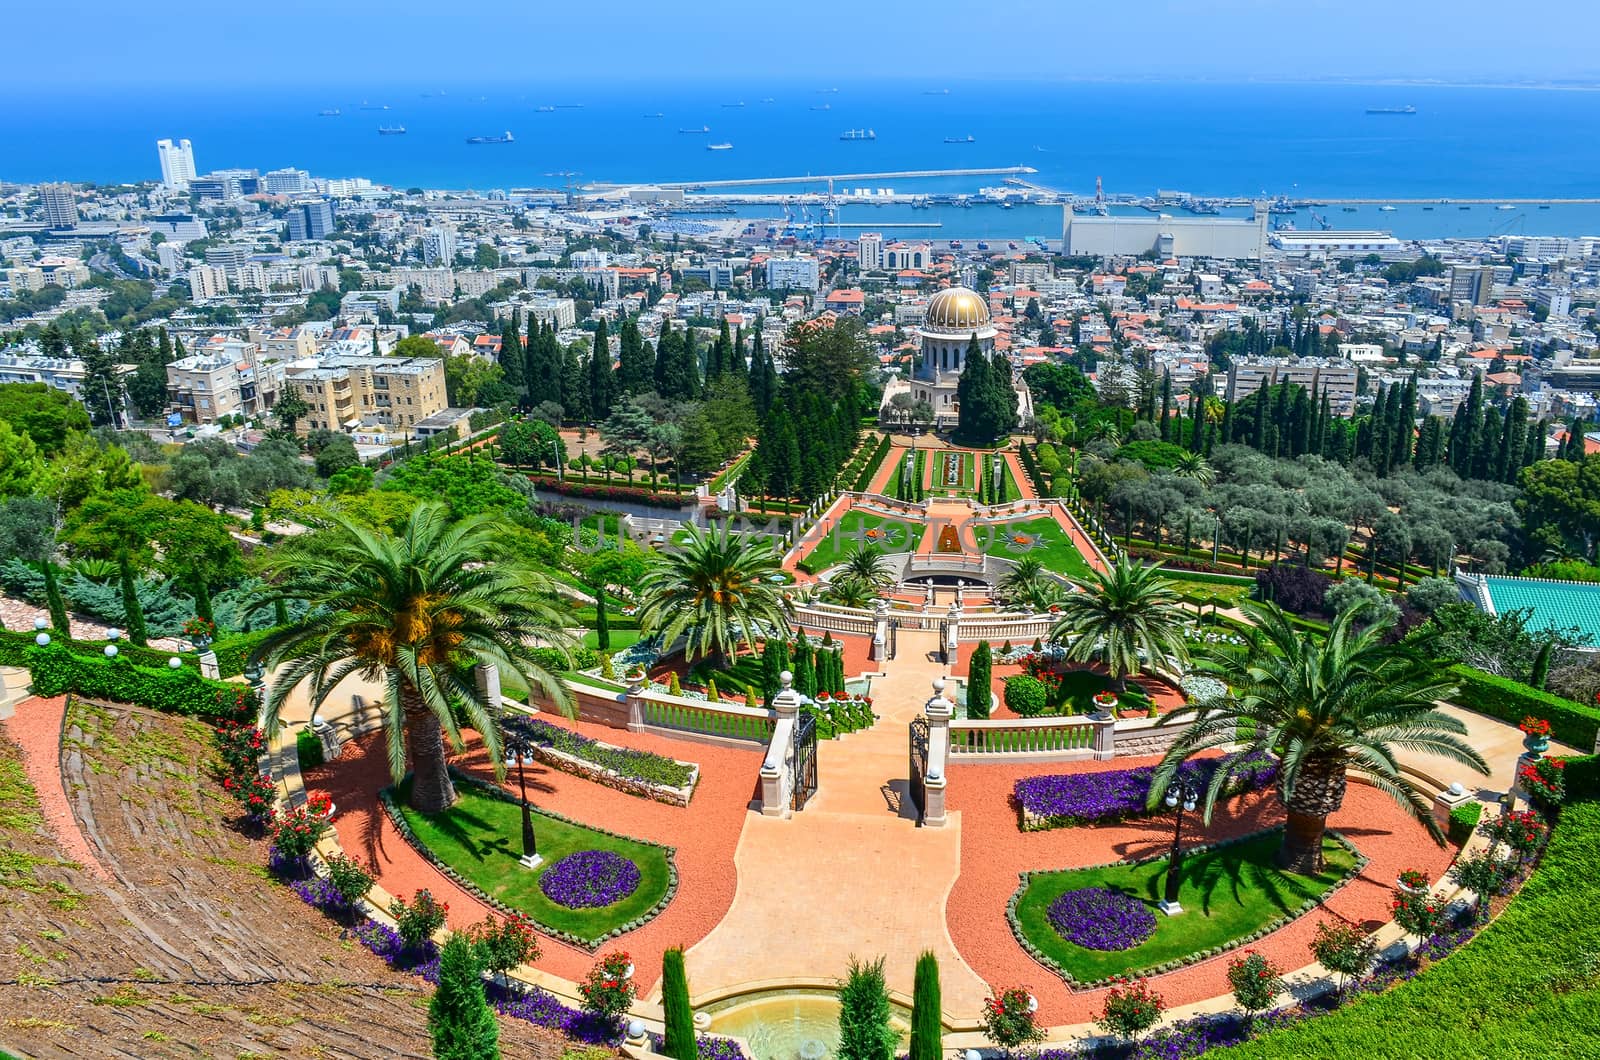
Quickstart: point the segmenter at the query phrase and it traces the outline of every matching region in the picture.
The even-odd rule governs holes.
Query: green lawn
[[[853,510],[847,512],[805,559],[808,568],[814,571],[821,571],[840,562],[859,545],[876,544],[886,553],[914,552],[920,543],[926,526],[919,521],[878,515]],[[885,536],[874,539],[868,536],[872,531],[881,531]]]
[[[1138,864],[1032,874],[1016,906],[1015,918],[1026,938],[1077,982],[1093,982],[1115,975],[1129,975],[1237,940],[1287,914],[1297,911],[1305,900],[1318,898],[1355,870],[1356,855],[1330,836],[1323,845],[1329,871],[1316,878],[1291,876],[1274,868],[1271,860],[1282,839],[1277,829],[1256,838],[1184,859],[1179,900],[1186,912],[1169,918],[1155,908],[1165,886],[1166,857]],[[1156,931],[1137,947],[1121,951],[1096,951],[1064,940],[1046,918],[1049,905],[1065,891],[1104,885],[1138,897],[1156,913]]]
[[[608,650],[612,652],[618,652],[632,645],[645,636],[640,630],[611,628],[609,632],[610,645]],[[590,629],[584,634],[583,642],[588,648],[599,649],[597,630]]]
[[[955,484],[947,484],[945,469],[949,451],[933,452],[932,484],[930,492],[948,495],[974,495],[976,490],[974,453],[957,450],[954,454],[957,459],[957,474]]]
[[[898,499],[900,495],[899,491],[905,468],[905,458],[907,454],[903,450],[896,459],[895,468],[883,490],[883,495]],[[923,480],[923,475],[928,450],[918,449],[916,453],[916,460],[913,481],[920,484]]]
[[[1045,713],[1063,715],[1079,715],[1092,713],[1097,709],[1093,703],[1093,696],[1107,688],[1110,683],[1109,677],[1087,669],[1070,669],[1063,673],[1057,695]],[[1126,689],[1119,697],[1119,710],[1136,709],[1148,709],[1149,697],[1131,680]]]
[[[534,824],[539,852],[546,860],[537,870],[525,869],[517,860],[521,853],[521,819],[519,805],[484,794],[470,784],[458,784],[459,802],[449,810],[434,816],[421,815],[406,805],[410,780],[395,789],[396,804],[415,835],[433,854],[493,898],[526,913],[542,928],[564,932],[591,942],[630,920],[648,917],[666,895],[673,876],[668,850],[646,842],[609,835],[535,811]],[[633,861],[640,868],[641,880],[633,894],[609,907],[570,910],[546,898],[537,882],[542,873],[568,854],[592,849],[613,851]]]
[[[1025,555],[1035,555],[1042,559],[1046,568],[1055,573],[1071,577],[1085,577],[1091,572],[1090,566],[1062,528],[1050,517],[1016,522],[975,525],[973,529],[977,545],[990,555],[1015,560]],[[1032,543],[1026,546],[1014,541],[1014,535],[1025,535]]]

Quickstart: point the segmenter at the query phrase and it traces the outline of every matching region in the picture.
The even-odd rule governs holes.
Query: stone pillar
[[[1108,712],[1103,715],[1097,714],[1091,716],[1091,723],[1094,727],[1093,756],[1095,760],[1109,760],[1115,758],[1115,717]]]
[[[325,720],[319,712],[313,715],[309,726],[310,730],[319,740],[325,761],[331,761],[340,757],[342,750],[342,741],[336,728]]]
[[[923,818],[923,827],[943,827],[946,823],[946,798],[948,782],[947,772],[949,739],[949,726],[956,705],[945,696],[945,681],[941,679],[934,682],[935,695],[924,707],[929,723],[929,737],[927,767],[924,778],[925,800]]]
[[[952,664],[956,661],[961,611],[960,603],[952,602],[947,618],[945,645],[946,664]]]
[[[792,688],[793,676],[789,670],[780,674],[781,690],[774,696],[773,707],[776,715],[772,738],[760,771],[762,797],[760,810],[765,817],[791,817],[790,801],[791,761],[793,753],[793,734],[800,703],[800,695]]]
[[[0,667],[0,721],[13,716],[16,704],[29,697],[30,673],[22,668]]]
[[[935,590],[931,582],[926,589],[926,606],[930,609],[935,606]]]
[[[1432,815],[1435,822],[1442,831],[1448,829],[1450,814],[1455,808],[1473,800],[1475,796],[1460,783],[1451,783],[1448,789],[1435,795],[1432,804]]]
[[[500,677],[497,665],[493,663],[478,663],[474,669],[474,677],[478,693],[490,710],[497,710],[503,705]]]
[[[219,660],[215,652],[208,647],[198,655],[198,667],[202,677],[214,680],[221,680]]]
[[[888,623],[888,601],[880,599],[876,602],[874,617],[874,632],[872,641],[871,656],[872,661],[882,661],[886,650]]]
[[[628,709],[627,730],[634,732],[643,731],[646,720],[642,695],[646,687],[646,679],[642,676],[629,678],[626,696]]]

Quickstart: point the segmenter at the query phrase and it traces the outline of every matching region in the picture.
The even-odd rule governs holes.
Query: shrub
[[[464,935],[457,934],[448,941],[441,952],[437,986],[429,1005],[428,1023],[435,1060],[499,1060],[498,1025],[494,1014],[487,1003],[479,965],[471,944]]]
[[[1339,988],[1341,992],[1349,979],[1363,975],[1371,965],[1376,956],[1376,945],[1368,935],[1357,926],[1341,922],[1324,921],[1318,924],[1310,948],[1311,953],[1325,968],[1339,976]]]
[[[912,1025],[908,1060],[942,1060],[944,1053],[942,1031],[942,1011],[941,988],[937,959],[931,951],[924,951],[919,955],[915,968]]]
[[[665,787],[680,788],[688,784],[693,772],[693,767],[653,752],[617,747],[601,743],[574,731],[537,719],[522,717],[512,717],[503,722],[503,728],[525,737],[534,744],[557,750],[630,779]]]
[[[374,882],[374,876],[356,860],[341,853],[327,860],[328,880],[331,885],[348,904],[353,907],[366,896]]]
[[[1261,599],[1275,602],[1284,610],[1295,614],[1320,613],[1323,609],[1325,596],[1335,583],[1335,579],[1326,574],[1293,564],[1278,564],[1256,573],[1257,593]]]
[[[982,640],[974,650],[970,660],[967,688],[967,716],[971,719],[984,719],[989,717],[992,693],[992,658],[989,643]]]
[[[1019,716],[1026,717],[1033,717],[1042,713],[1048,705],[1048,694],[1042,682],[1036,678],[1025,675],[1015,675],[1005,680],[1004,697],[1005,705]]]
[[[324,754],[321,739],[309,729],[301,729],[296,736],[296,749],[299,766],[302,771],[316,768],[324,764]]]
[[[305,806],[278,815],[272,822],[271,831],[272,846],[281,859],[291,863],[304,861],[328,828],[329,799],[323,795],[314,795],[309,798]]]
[[[1392,898],[1392,910],[1396,923],[1407,933],[1415,936],[1419,939],[1425,939],[1432,934],[1442,921],[1444,913],[1444,906],[1427,894],[1397,889]]]
[[[1524,859],[1530,858],[1543,844],[1548,834],[1549,828],[1535,811],[1514,811],[1499,815],[1480,827],[1493,844],[1503,843],[1514,853]]]
[[[1481,850],[1472,855],[1459,858],[1449,871],[1449,876],[1455,883],[1477,895],[1481,903],[1497,892],[1508,877],[1508,867],[1489,850]]]
[[[839,1060],[894,1060],[899,1038],[890,1023],[890,1005],[884,972],[884,961],[881,957],[871,963],[862,963],[851,957],[847,975],[839,990],[840,1009],[838,1019],[840,1042],[835,1055]]]
[[[1536,761],[1524,764],[1518,771],[1518,783],[1535,805],[1547,810],[1557,807],[1565,800],[1566,791],[1563,760],[1542,757]]]
[[[1161,995],[1155,993],[1144,979],[1132,981],[1121,979],[1107,994],[1101,1015],[1095,1022],[1110,1033],[1132,1041],[1157,1023],[1165,1006]]]
[[[606,955],[592,966],[585,980],[579,986],[584,1012],[612,1024],[632,1005],[635,995],[635,985],[628,971],[631,967],[631,960],[626,952],[617,951]]]
[[[664,1037],[662,1047],[664,1054],[679,1060],[697,1060],[698,1052],[683,952],[681,948],[675,947],[664,952],[663,959],[662,986],[662,1004],[664,1012]]]
[[[523,963],[539,959],[540,950],[531,919],[521,912],[502,918],[490,917],[473,928],[471,934],[475,954],[481,967],[500,976]]]
[[[78,656],[62,645],[53,644],[27,649],[26,660],[35,693],[46,698],[71,692],[91,698],[139,705],[165,713],[220,719],[234,719],[254,714],[256,707],[254,693],[244,684],[207,680],[189,665],[176,670],[139,666],[121,658]]]
[[[1477,827],[1483,811],[1483,804],[1476,801],[1460,804],[1449,813],[1447,835],[1450,841],[1458,846],[1464,845],[1472,833]]]
[[[992,1042],[1008,1052],[1016,1047],[1042,1040],[1045,1036],[1043,1029],[1037,1026],[1029,993],[1022,987],[1012,987],[994,994],[985,1002],[984,1017],[985,1036]]]
[[[449,904],[436,901],[428,889],[424,888],[416,891],[410,904],[396,896],[391,903],[389,913],[396,922],[396,930],[405,949],[411,952],[425,951],[431,944],[432,937],[445,925]]]
[[[1236,1002],[1247,1012],[1252,1014],[1270,1008],[1283,988],[1282,970],[1266,957],[1253,951],[1248,951],[1244,956],[1233,959],[1229,964],[1227,975]]]

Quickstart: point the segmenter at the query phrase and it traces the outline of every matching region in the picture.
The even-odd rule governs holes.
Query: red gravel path
[[[733,857],[749,802],[755,795],[762,753],[630,732],[545,714],[540,717],[613,744],[658,752],[701,765],[701,778],[688,810],[628,795],[540,764],[527,769],[531,801],[580,822],[674,847],[680,889],[661,915],[640,929],[607,944],[602,950],[626,949],[634,959],[641,992],[647,991],[659,976],[662,951],[677,944],[687,948],[708,934],[728,911],[738,882]],[[374,867],[380,885],[388,892],[407,897],[423,886],[450,903],[449,925],[455,929],[481,921],[491,911],[438,872],[401,838],[379,805],[376,792],[390,782],[380,732],[347,746],[341,759],[305,774],[308,791],[328,793],[340,809],[334,823],[345,852]],[[538,968],[569,979],[581,980],[598,955],[546,938]],[[493,776],[480,750],[470,750],[454,764],[484,778]]]
[[[60,740],[66,704],[66,697],[42,698],[34,697],[19,703],[14,716],[3,723],[9,736],[20,748],[29,780],[37,793],[40,816],[67,858],[76,862],[101,879],[109,880],[110,876],[82,833],[63,788],[60,765]]]
[[[1016,779],[1044,773],[1085,772],[1155,763],[1156,758],[1044,765],[960,765],[951,776],[948,808],[961,813],[962,848],[961,873],[948,900],[950,934],[963,958],[992,986],[1027,985],[1040,1000],[1040,1016],[1047,1025],[1082,1023],[1097,1017],[1105,990],[1071,991],[1058,977],[1031,959],[1013,938],[1006,920],[1006,903],[1019,885],[1019,872],[1079,867],[1162,854],[1171,842],[1171,817],[1094,827],[1023,833],[1009,799]],[[1436,881],[1448,866],[1454,851],[1435,846],[1424,830],[1384,795],[1366,785],[1350,784],[1344,806],[1329,822],[1370,859],[1364,871],[1327,901],[1332,914],[1371,929],[1390,919],[1389,906],[1395,879],[1404,868],[1418,868]],[[1170,1007],[1228,994],[1226,955],[1151,979]],[[1248,796],[1218,813],[1202,837],[1212,841],[1279,824],[1283,820],[1274,795]],[[1332,916],[1320,909],[1251,946],[1289,970],[1312,963],[1308,947],[1317,923]]]

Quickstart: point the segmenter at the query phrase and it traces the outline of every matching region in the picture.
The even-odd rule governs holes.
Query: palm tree
[[[1204,486],[1209,486],[1214,482],[1216,474],[1214,467],[1208,462],[1202,454],[1191,452],[1184,452],[1177,460],[1173,468],[1174,475],[1192,479]]]
[[[880,547],[874,544],[857,545],[845,558],[837,578],[848,578],[857,580],[874,589],[886,587],[895,581],[895,576]]]
[[[1066,596],[1060,603],[1061,616],[1050,632],[1050,640],[1066,644],[1066,657],[1078,661],[1103,661],[1111,678],[1111,691],[1122,692],[1128,677],[1140,674],[1141,652],[1149,666],[1186,663],[1188,656],[1184,632],[1185,617],[1175,585],[1160,575],[1160,567],[1143,565],[1123,555],[1107,573],[1094,572],[1086,579],[1073,579],[1079,591]]]
[[[1325,641],[1300,633],[1274,603],[1247,602],[1242,605],[1253,622],[1244,648],[1210,650],[1206,668],[1228,679],[1234,695],[1171,713],[1163,722],[1194,722],[1176,741],[1155,773],[1150,804],[1162,796],[1181,762],[1196,753],[1234,743],[1241,723],[1253,729],[1252,747],[1273,752],[1280,760],[1277,793],[1289,819],[1276,864],[1295,873],[1314,874],[1323,869],[1322,844],[1327,817],[1342,806],[1349,772],[1357,774],[1407,809],[1442,843],[1428,796],[1400,771],[1395,751],[1435,754],[1487,774],[1484,758],[1459,738],[1468,731],[1461,722],[1436,709],[1435,703],[1456,691],[1435,665],[1402,646],[1383,643],[1388,622],[1358,628],[1355,608],[1344,611],[1332,623]],[[1208,821],[1227,772],[1219,769],[1206,794],[1205,814]]]
[[[831,602],[845,607],[862,608],[871,608],[878,598],[878,588],[858,576],[845,572],[835,577],[824,591],[825,598]]]
[[[413,775],[410,805],[422,813],[437,813],[453,805],[455,794],[447,769],[443,735],[457,751],[463,745],[454,707],[480,735],[497,770],[501,761],[499,732],[489,706],[465,671],[474,664],[491,663],[541,690],[565,712],[573,710],[566,690],[535,656],[535,645],[567,648],[560,612],[550,604],[550,583],[505,545],[508,529],[485,514],[451,523],[445,505],[424,501],[395,533],[370,529],[336,516],[330,529],[286,550],[274,565],[281,578],[269,600],[303,600],[310,609],[300,621],[269,636],[260,648],[267,665],[279,669],[262,712],[262,727],[275,732],[280,711],[291,690],[309,679],[313,711],[346,676],[358,673],[385,686],[384,724],[391,777],[400,782],[409,757]]]
[[[680,635],[687,635],[685,654],[689,662],[703,655],[711,657],[714,666],[721,667],[741,642],[753,652],[756,640],[770,630],[788,629],[789,605],[780,591],[781,562],[768,541],[733,535],[727,522],[719,528],[706,532],[690,525],[684,545],[654,557],[640,583],[640,619],[643,630],[660,634],[669,647]]]
[[[1007,605],[1027,607],[1040,612],[1060,603],[1063,593],[1060,583],[1050,575],[1041,559],[1037,555],[1026,554],[1014,561],[1013,567],[1001,578],[996,587],[999,596]]]

